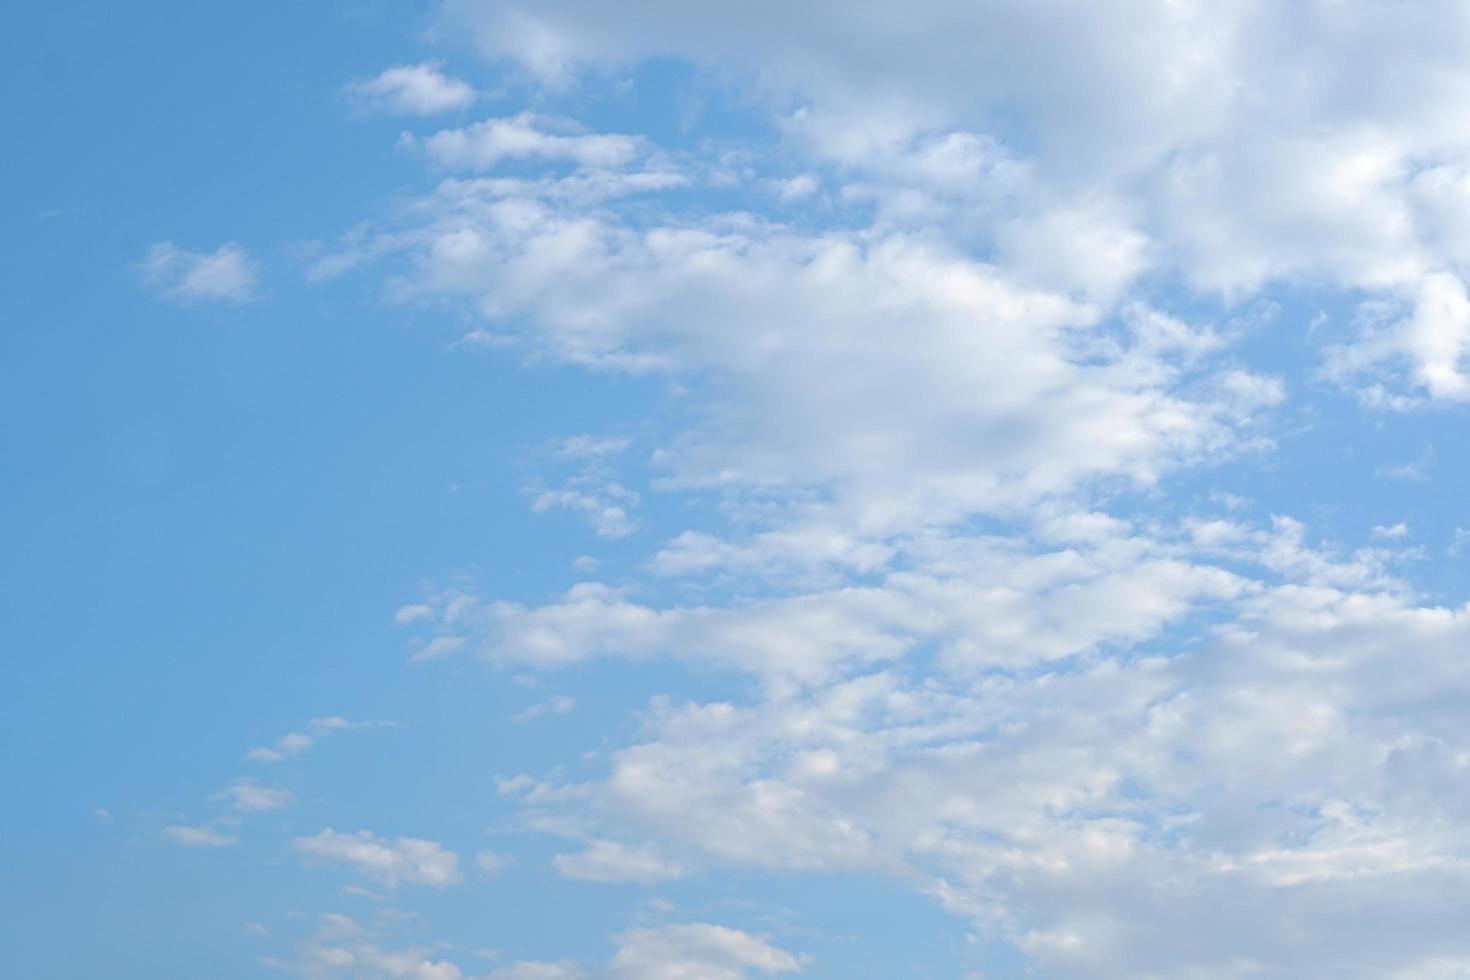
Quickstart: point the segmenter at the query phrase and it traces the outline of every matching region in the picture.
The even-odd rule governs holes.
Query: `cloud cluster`
[[[420,661],[471,653],[492,664],[549,672],[595,658],[671,659],[720,669],[748,682],[732,700],[652,698],[638,733],[590,776],[520,774],[499,784],[532,828],[572,829],[581,849],[554,854],[550,869],[574,881],[657,883],[725,869],[876,873],[919,891],[1049,974],[1077,978],[1458,976],[1470,961],[1461,923],[1470,911],[1470,731],[1460,709],[1470,695],[1470,607],[1424,596],[1399,574],[1408,525],[1384,522],[1355,550],[1310,543],[1302,521],[1284,513],[1251,521],[1169,493],[1173,476],[1204,465],[1246,465],[1273,450],[1274,415],[1296,387],[1325,379],[1377,410],[1470,401],[1470,14],[1457,4],[1118,2],[959,3],[858,1],[843,9],[746,4],[602,3],[446,0],[439,18],[536,79],[542,100],[646,57],[671,57],[717,71],[768,118],[777,147],[664,149],[637,133],[595,131],[538,108],[403,138],[439,183],[314,255],[313,280],[373,269],[396,302],[452,307],[477,321],[464,343],[664,384],[671,423],[648,457],[648,487],[627,475],[625,439],[575,435],[552,455],[575,473],[524,487],[532,511],[580,514],[601,539],[630,537],[653,494],[715,503],[711,520],[675,530],[620,580],[587,580],[537,602],[444,588],[397,612]],[[734,978],[799,972],[807,961],[751,934],[703,923],[628,929],[597,976]],[[457,884],[459,855],[430,840],[323,831],[293,844],[306,862],[341,864],[384,886]],[[433,950],[394,951],[340,922],[303,954],[322,975],[462,977]],[[194,255],[161,244],[144,273],[174,298],[249,298],[255,281],[243,254]],[[429,66],[395,68],[353,90],[393,111],[423,114],[468,106],[474,94]],[[1313,352],[1309,373],[1287,378],[1251,365],[1242,338],[1288,329]],[[250,753],[257,762],[288,759],[349,722],[329,718]],[[523,960],[490,975],[525,980],[589,976],[584,965]],[[1282,289],[1329,308],[1313,331],[1272,311]],[[241,811],[280,805],[275,790],[239,782],[226,792]],[[168,828],[183,845],[229,843],[209,829]],[[570,709],[569,697],[528,707],[519,720]]]
[[[705,421],[653,458],[672,485],[687,487],[809,488],[845,511],[842,519],[880,530],[1006,508],[1107,478],[1149,484],[1186,461],[1229,454],[1249,444],[1258,412],[1282,399],[1279,381],[1234,366],[1209,368],[1200,358],[1221,343],[1211,327],[1191,325],[1137,303],[1113,310],[1019,284],[997,268],[922,235],[831,230],[815,236],[749,217],[711,216],[695,222],[634,227],[599,206],[556,198],[569,176],[544,185],[501,180],[447,181],[413,215],[421,224],[381,235],[367,251],[399,256],[401,295],[460,298],[484,317],[527,324],[525,341],[548,356],[603,370],[664,373],[701,382],[687,409]],[[537,502],[587,511],[607,535],[621,532],[629,493],[618,484],[601,482],[543,491]]]
[[[443,21],[472,32],[488,55],[517,60],[544,79],[561,80],[665,55],[747,74],[816,160],[832,162],[855,185],[868,185],[903,155],[921,204],[936,180],[913,180],[928,157],[926,177],[963,184],[973,156],[955,149],[979,146],[1019,118],[1032,156],[1020,162],[1044,207],[987,221],[1003,253],[1086,287],[1086,266],[1067,259],[1082,250],[1105,254],[1124,276],[1151,266],[1205,290],[1236,298],[1273,283],[1328,283],[1344,291],[1367,291],[1397,307],[1386,324],[1352,340],[1341,373],[1369,361],[1378,368],[1407,367],[1392,386],[1438,399],[1470,399],[1469,337],[1461,311],[1470,256],[1463,231],[1470,146],[1465,134],[1470,16],[1456,3],[1440,0],[1405,11],[1375,3],[1320,0],[1286,7],[1249,3],[1028,3],[976,4],[931,0],[908,6],[901,15],[903,43],[891,43],[900,15],[878,0],[849,5],[835,24],[825,11],[798,13],[763,2],[716,13],[660,0],[641,3],[638,18],[624,18],[585,0],[531,4],[446,0]],[[925,155],[900,152],[927,133],[939,138]],[[972,170],[971,188],[982,191],[994,171]],[[888,194],[892,214],[913,202],[914,195]]]
[[[669,705],[652,721],[651,739],[618,752],[605,779],[577,787],[520,789],[532,808],[586,806],[609,825],[662,841],[694,865],[878,872],[907,881],[1063,976],[1208,975],[1212,964],[1231,962],[1254,975],[1286,978],[1322,969],[1341,976],[1382,976],[1429,952],[1452,959],[1470,952],[1449,921],[1468,911],[1455,895],[1470,875],[1470,840],[1464,832],[1465,725],[1454,708],[1470,691],[1470,677],[1457,654],[1470,638],[1470,610],[1422,608],[1395,597],[1291,585],[1258,596],[1205,647],[1177,658],[1102,659],[1065,673],[994,675],[977,684],[878,671],[748,706],[720,703]],[[1369,924],[1394,921],[1394,943]]]

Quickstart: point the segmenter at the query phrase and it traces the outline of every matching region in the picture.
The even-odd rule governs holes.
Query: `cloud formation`
[[[404,837],[393,840],[379,837],[365,830],[352,834],[340,833],[328,828],[313,836],[294,839],[293,845],[306,864],[344,864],[363,876],[389,888],[396,888],[399,884],[419,885],[442,889],[461,882],[459,856],[433,841]]]
[[[312,254],[311,281],[366,274],[398,305],[452,313],[467,346],[662,392],[638,438],[568,434],[542,456],[554,473],[519,484],[529,511],[578,515],[614,559],[578,558],[574,583],[497,594],[457,577],[397,611],[415,660],[458,671],[469,654],[518,678],[668,661],[729,680],[732,694],[649,694],[636,729],[498,783],[511,828],[579,841],[537,866],[570,882],[655,884],[723,874],[868,874],[920,893],[1041,973],[1067,977],[1455,977],[1470,965],[1468,834],[1470,606],[1412,581],[1409,523],[1374,516],[1355,544],[1309,526],[1341,501],[1283,492],[1284,511],[1195,487],[1221,468],[1272,465],[1279,439],[1315,422],[1302,391],[1346,396],[1368,419],[1470,403],[1470,61],[1470,14],[1445,1],[1406,10],[1368,3],[957,3],[814,5],[446,1],[437,16],[533,94],[522,108],[400,139],[424,163],[428,184]],[[604,963],[518,959],[489,973],[510,980],[595,976],[714,980],[801,972],[811,961],[758,935],[707,923],[642,924],[619,933]],[[765,126],[737,139],[655,137],[569,118],[592,87],[652,58],[715,74]],[[305,863],[340,865],[385,888],[460,884],[459,853],[432,840],[328,830],[292,842]],[[334,920],[302,949],[305,975],[463,977],[451,954]],[[255,276],[244,253],[188,254],[165,242],[143,264],[148,280],[172,299],[249,299]],[[387,111],[421,115],[469,107],[475,92],[426,65],[394,68],[352,91]],[[278,763],[357,723],[323,718],[249,754]],[[239,781],[225,792],[240,812],[283,806],[283,791]],[[1376,470],[1389,479],[1427,482],[1432,455]],[[207,827],[165,831],[189,847],[232,843]],[[567,694],[530,705],[512,721],[569,713]],[[507,858],[482,850],[474,863],[489,879]]]
[[[165,299],[186,304],[211,301],[241,304],[256,297],[259,274],[259,265],[241,246],[232,242],[222,245],[213,252],[191,252],[166,241],[153,244],[138,267],[144,283]]]
[[[435,63],[390,66],[374,78],[355,81],[347,86],[347,94],[366,108],[399,115],[430,116],[469,108],[476,101],[477,95],[473,87],[462,81],[445,75]]]

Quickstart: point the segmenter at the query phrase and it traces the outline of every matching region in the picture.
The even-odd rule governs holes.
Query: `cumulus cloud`
[[[1123,524],[1093,542],[1075,541],[1055,551],[1030,554],[1024,539],[986,538],[913,541],[889,554],[909,566],[861,586],[848,584],[733,605],[653,607],[636,603],[603,583],[580,583],[553,602],[534,607],[502,601],[486,602],[463,592],[434,597],[440,627],[477,640],[479,654],[492,661],[554,666],[598,656],[646,657],[664,655],[707,661],[775,678],[821,679],[839,669],[895,659],[925,647],[954,669],[1033,665],[1072,658],[1110,644],[1136,643],[1153,637],[1201,604],[1238,598],[1254,588],[1250,581],[1222,568],[1180,560],[1173,545],[1127,534]],[[1288,538],[1254,537],[1280,563],[1308,564],[1312,556]]]
[[[1315,2],[1290,8],[1194,3],[1094,3],[1081,13],[1062,3],[981,5],[929,0],[904,10],[905,44],[888,44],[893,12],[877,0],[846,9],[839,32],[817,10],[801,16],[763,2],[715,13],[664,2],[646,3],[636,25],[584,0],[531,4],[446,0],[442,21],[472,33],[488,55],[515,59],[546,78],[566,78],[653,55],[755,74],[773,107],[806,102],[792,120],[806,150],[847,178],[844,193],[881,199],[885,216],[936,219],[952,227],[977,211],[935,208],[947,187],[994,188],[959,148],[984,146],[997,113],[1024,117],[1031,157],[1006,168],[1005,183],[1022,189],[1023,214],[986,214],[1002,256],[1033,282],[1105,296],[1151,266],[1169,270],[1200,289],[1237,299],[1272,283],[1321,282],[1405,304],[1413,311],[1387,336],[1356,338],[1351,348],[1402,386],[1441,400],[1467,398],[1462,278],[1469,246],[1454,216],[1466,213],[1470,147],[1464,137],[1466,14],[1452,2],[1430,3],[1407,18],[1371,4]],[[916,154],[897,152],[927,139],[933,151],[924,170]],[[893,159],[908,155],[908,178],[895,186]]]
[[[599,369],[718,378],[689,407],[706,421],[653,456],[672,487],[808,487],[831,496],[860,523],[876,526],[950,520],[974,511],[999,509],[1105,477],[1152,483],[1184,461],[1226,454],[1241,446],[1259,410],[1280,400],[1280,389],[1237,368],[1212,382],[1197,356],[1214,342],[1209,326],[1172,322],[1173,332],[1158,331],[1159,317],[1139,305],[1110,314],[1092,305],[1019,284],[991,265],[909,232],[876,236],[838,230],[811,237],[753,219],[633,228],[597,211],[547,199],[537,191],[496,182],[446,182],[425,206],[433,221],[393,237],[410,267],[403,294],[461,298],[486,316],[525,321],[531,342],[552,356]],[[615,480],[582,476],[558,488],[536,489],[535,506],[579,510],[609,536],[625,533],[633,492]]]
[[[348,94],[366,108],[400,115],[429,116],[469,108],[477,99],[475,90],[465,82],[445,75],[437,64],[425,63],[414,65],[398,65],[390,67],[374,78],[355,81],[346,86]]]
[[[420,885],[441,889],[459,883],[461,879],[459,856],[433,841],[403,837],[392,840],[381,838],[365,830],[352,834],[340,833],[328,828],[313,836],[294,839],[293,845],[306,864],[345,864],[356,872],[389,888],[396,888],[399,884]]]
[[[213,252],[192,252],[181,248],[171,242],[160,242],[153,245],[138,267],[144,283],[164,298],[185,304],[206,301],[237,303],[245,302],[255,297],[259,278],[259,264],[239,245],[232,242],[224,244]]]
[[[1288,978],[1323,966],[1346,976],[1388,975],[1431,950],[1444,957],[1465,955],[1444,909],[1426,917],[1413,895],[1466,874],[1470,843],[1455,823],[1465,803],[1456,786],[1469,731],[1453,709],[1470,679],[1454,652],[1470,639],[1470,609],[1423,605],[1388,574],[1374,549],[1341,554],[1308,546],[1304,526],[1285,517],[1259,528],[1221,518],[1142,538],[1125,523],[1095,513],[1055,515],[1036,530],[1068,547],[1034,556],[1021,544],[948,537],[903,561],[918,568],[894,577],[920,592],[928,629],[958,645],[939,673],[893,662],[809,675],[803,685],[769,684],[752,704],[653,702],[647,715],[651,738],[615,752],[604,777],[581,783],[510,781],[502,789],[537,812],[567,812],[657,840],[695,865],[876,872],[914,883],[988,935],[1010,941],[1036,964],[1069,976],[1188,975],[1235,956],[1264,976]],[[1382,918],[1410,924],[1405,942],[1345,941],[1340,922]],[[1139,645],[1210,604],[1223,606],[1216,626],[1176,637],[1152,655]],[[971,672],[1008,647],[1066,666]],[[778,656],[728,661],[761,677],[788,669]],[[813,633],[842,636],[843,622],[828,619]],[[628,637],[593,630],[617,651]],[[816,640],[804,636],[789,649],[809,654]],[[976,581],[977,568],[995,574],[995,585]],[[1151,569],[1154,548],[1172,557]]]
[[[777,153],[702,143],[673,154],[637,134],[595,131],[548,113],[526,111],[405,140],[445,180],[323,252],[316,271],[381,270],[395,302],[453,307],[528,360],[656,381],[671,393],[647,491],[620,466],[625,439],[573,435],[549,453],[567,472],[524,486],[532,511],[578,513],[605,539],[629,535],[645,493],[714,505],[706,524],[674,528],[643,565],[536,599],[445,589],[399,610],[419,660],[469,651],[494,664],[550,670],[596,658],[675,658],[750,680],[731,700],[653,698],[638,734],[579,768],[501,782],[528,822],[587,842],[551,864],[572,879],[652,882],[733,867],[884,874],[927,895],[1043,972],[1073,977],[1452,976],[1466,961],[1470,837],[1466,837],[1470,608],[1425,597],[1395,574],[1389,547],[1406,525],[1379,525],[1360,548],[1314,544],[1303,521],[1285,514],[1254,519],[1164,494],[1176,473],[1271,452],[1276,413],[1299,380],[1329,380],[1377,411],[1470,400],[1468,14],[1439,0],[1408,11],[1365,4],[999,3],[919,0],[895,44],[892,5],[864,0],[842,12],[758,3],[712,7],[648,0],[635,18],[601,3],[447,0],[440,19],[566,92],[582,73],[670,55],[735,78],[780,141]],[[743,931],[697,924],[630,929],[603,970],[613,976],[726,978],[799,971],[803,960]],[[345,863],[381,883],[450,884],[459,858],[428,841],[325,832],[296,842],[305,859]],[[1308,379],[1253,370],[1245,334],[1293,330],[1318,360]],[[1346,315],[1274,316],[1272,298],[1299,286]],[[383,954],[379,941],[324,945],[342,973]],[[581,976],[566,962],[519,961],[504,977]],[[274,760],[304,750],[316,732],[255,750]],[[411,952],[404,974],[457,968]],[[1381,470],[1390,478],[1427,479],[1424,463]]]

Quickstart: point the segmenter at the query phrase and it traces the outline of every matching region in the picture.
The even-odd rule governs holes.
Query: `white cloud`
[[[445,0],[442,22],[472,33],[489,56],[518,60],[543,78],[564,80],[647,56],[676,57],[755,78],[774,113],[795,102],[804,107],[790,117],[805,152],[849,179],[845,193],[880,202],[883,218],[922,220],[991,240],[1022,278],[1070,293],[1113,294],[1150,266],[1170,271],[1200,289],[1239,299],[1273,283],[1327,283],[1345,293],[1408,304],[1413,312],[1384,337],[1354,340],[1355,361],[1370,361],[1382,382],[1442,399],[1470,399],[1463,270],[1470,267],[1470,240],[1458,218],[1470,213],[1470,141],[1465,138],[1467,15],[1449,0],[1428,3],[1407,16],[1370,4],[1318,0],[1302,5],[1107,2],[1079,11],[1062,2],[985,4],[925,0],[902,11],[904,44],[890,44],[896,14],[881,0],[865,0],[846,9],[838,31],[819,10],[799,14],[765,1],[718,13],[670,2],[648,3],[636,25],[587,0],[498,4]],[[992,197],[1003,210],[936,207],[952,187],[978,198],[994,186],[973,167],[997,115],[1023,118],[1030,158],[1007,167],[1005,183],[1020,195]],[[894,159],[908,158],[900,183]]]
[[[620,168],[632,162],[642,151],[642,142],[634,137],[618,134],[585,133],[566,121],[539,117],[529,112],[509,118],[489,119],[464,128],[443,130],[421,141],[408,137],[410,145],[421,145],[426,156],[438,166],[454,170],[484,171],[492,169],[505,160],[528,159],[568,161],[587,168]]]
[[[627,450],[632,440],[623,437],[599,436],[585,434],[561,439],[556,447],[556,454],[559,458],[571,460],[588,459],[598,459],[618,455]]]
[[[246,754],[251,761],[268,762],[276,762],[299,755],[311,746],[315,740],[312,736],[297,732],[290,732],[280,738],[271,746],[261,746],[253,748]]]
[[[678,656],[753,672],[767,678],[821,679],[839,669],[896,659],[923,648],[932,649],[942,663],[963,670],[1061,661],[1109,644],[1147,641],[1200,604],[1235,599],[1252,589],[1249,581],[1223,569],[1181,561],[1171,553],[1176,546],[1114,530],[1093,543],[1071,542],[1061,550],[1029,554],[1025,538],[920,539],[889,551],[885,561],[866,570],[871,574],[900,559],[906,566],[860,586],[848,584],[726,606],[653,607],[636,603],[602,583],[581,583],[554,601],[534,608],[511,602],[485,602],[459,592],[433,598],[440,628],[476,635],[480,655],[492,661],[554,666],[597,656]],[[1253,537],[1279,563],[1309,563],[1310,555],[1294,537]]]
[[[619,949],[608,965],[612,976],[635,978],[639,980],[681,980],[698,977],[702,980],[740,980],[755,975],[771,975],[800,972],[802,965],[800,958],[771,944],[765,939],[739,930],[701,923],[628,930],[619,939]]]
[[[617,951],[595,976],[646,980],[734,980],[799,972],[804,959],[772,945],[765,937],[702,922],[631,929],[617,937]],[[460,980],[467,974],[433,947],[415,944],[394,948],[394,919],[367,924],[333,912],[320,917],[317,930],[301,943],[297,956],[289,962],[270,960],[266,962],[305,977],[393,978],[397,980]],[[486,980],[585,980],[590,974],[571,960],[543,961],[521,960],[485,973]]]
[[[419,662],[438,659],[452,655],[465,647],[467,643],[464,637],[442,634],[430,638],[417,649],[411,658],[413,662]]]
[[[543,513],[553,510],[567,510],[582,516],[593,528],[597,536],[605,538],[621,538],[632,534],[637,529],[637,522],[629,511],[639,504],[639,495],[618,483],[593,476],[579,476],[568,480],[562,487],[555,489],[530,489],[531,507],[534,512]]]
[[[514,861],[509,856],[486,849],[477,853],[474,861],[476,869],[483,875],[487,877],[492,877],[500,873],[507,866]]]
[[[245,756],[249,761],[274,763],[298,756],[313,746],[320,739],[341,732],[396,727],[396,723],[389,721],[354,721],[338,716],[312,719],[308,726],[309,733],[297,732],[288,732],[271,745],[252,748]]]
[[[229,798],[232,809],[244,812],[261,812],[282,808],[291,801],[292,795],[286,790],[264,786],[248,779],[242,779],[234,782],[218,795]]]
[[[559,696],[533,704],[512,716],[512,721],[523,722],[547,715],[561,715],[570,712],[576,705],[575,699],[568,696]]]
[[[610,840],[599,840],[593,842],[582,852],[556,855],[552,861],[558,872],[567,877],[583,880],[609,883],[620,882],[635,882],[647,884],[680,878],[685,873],[681,867],[661,856],[652,847],[633,847]]]
[[[1161,318],[1134,304],[1115,321],[1104,309],[1015,283],[1000,270],[913,233],[873,235],[835,231],[811,237],[745,217],[633,229],[596,211],[545,198],[521,184],[447,181],[424,207],[430,223],[395,234],[396,249],[409,264],[402,294],[460,297],[489,317],[524,320],[528,341],[551,356],[611,370],[660,371],[717,378],[689,408],[705,422],[653,456],[671,487],[805,487],[828,495],[867,525],[953,520],[968,512],[1002,508],[1099,479],[1121,477],[1147,484],[1186,461],[1233,452],[1260,410],[1280,400],[1280,386],[1233,369],[1212,382],[1192,365],[1212,341],[1210,329],[1177,323],[1171,335],[1156,329]],[[580,510],[609,537],[627,532],[635,490],[601,476],[580,476],[558,488],[534,488],[534,506]]]
[[[314,836],[296,838],[292,843],[307,864],[346,864],[358,873],[392,889],[401,884],[421,885],[442,889],[461,881],[458,855],[429,840],[401,837],[394,840],[379,837],[365,830],[355,834],[339,833],[329,828]]]
[[[321,915],[318,930],[301,945],[297,958],[291,962],[267,961],[268,965],[277,966],[312,980],[329,977],[360,978],[371,980],[460,980],[465,976],[461,969],[449,960],[439,957],[436,950],[416,945],[393,949],[384,945],[392,939],[384,928],[363,925],[343,914]]]
[[[1430,914],[1416,895],[1436,881],[1470,880],[1470,841],[1456,822],[1470,801],[1459,789],[1470,732],[1454,708],[1470,683],[1454,652],[1470,642],[1470,610],[1419,605],[1368,550],[1342,556],[1308,547],[1303,525],[1283,518],[1264,529],[1218,521],[1144,539],[1122,522],[1075,514],[1048,519],[1045,534],[1067,540],[1066,549],[1030,555],[1022,544],[948,537],[904,554],[901,581],[962,655],[936,662],[954,673],[909,667],[902,658],[881,669],[856,665],[798,686],[768,682],[752,704],[654,702],[645,716],[650,738],[614,753],[605,777],[581,783],[510,781],[502,789],[540,814],[559,813],[641,834],[680,854],[682,867],[742,866],[887,873],[929,892],[987,936],[1014,942],[1038,968],[1077,977],[1202,975],[1234,956],[1282,979],[1322,969],[1343,976],[1386,976],[1425,956],[1466,955],[1447,909]],[[1164,622],[1224,602],[1224,622],[1151,655],[1135,648]],[[975,658],[991,663],[1007,645],[1025,658],[1071,657],[1064,669],[968,671]],[[1341,922],[1369,923],[1385,916],[1407,925],[1403,943],[1377,943],[1371,929],[1346,942]],[[777,660],[752,657],[729,663],[763,677]],[[619,650],[628,638],[604,629],[590,632]],[[1258,577],[1209,568],[1210,554]]]
[[[443,18],[557,84],[652,53],[754,73],[780,152],[710,148],[664,155],[646,139],[525,113],[408,140],[434,168],[462,172],[320,259],[324,271],[379,263],[397,301],[459,306],[527,358],[669,381],[674,432],[652,452],[655,490],[714,504],[716,521],[675,535],[618,584],[585,582],[540,603],[447,591],[404,609],[420,657],[469,648],[488,661],[549,669],[595,657],[680,658],[752,679],[737,702],[652,701],[634,742],[604,754],[605,772],[503,780],[532,825],[591,842],[552,861],[573,878],[650,882],[729,866],[889,874],[971,921],[979,938],[1009,942],[1040,972],[1079,978],[1451,975],[1466,959],[1470,730],[1458,709],[1469,693],[1470,607],[1434,605],[1393,574],[1387,545],[1408,533],[1401,524],[1375,528],[1378,547],[1349,552],[1310,544],[1304,524],[1283,514],[1260,526],[1152,495],[1178,470],[1267,451],[1286,382],[1243,368],[1242,334],[1301,329],[1267,299],[1300,284],[1351,314],[1312,320],[1324,376],[1383,409],[1469,399],[1470,139],[1470,14],[1446,2],[1405,10],[1335,0],[1287,6],[1195,3],[977,4],[925,0],[905,9],[899,44],[891,5],[861,0],[834,26],[830,10],[755,3],[716,8],[651,0],[640,17],[584,0],[489,4],[449,0]],[[800,960],[757,937],[710,925],[629,930],[607,969],[617,976],[714,978],[797,971]],[[584,469],[529,489],[533,510],[574,510],[609,538],[631,531],[640,486],[614,465],[625,443],[581,435],[552,453]],[[690,186],[811,206],[792,222],[647,194]],[[334,834],[327,850],[366,849],[365,869],[396,881],[396,844]],[[1425,479],[1432,457],[1384,476]]]
[[[617,937],[618,948],[609,962],[596,975],[600,977],[652,980],[743,980],[752,977],[801,972],[805,959],[771,944],[767,938],[735,929],[704,923],[690,923],[631,929]],[[489,980],[581,980],[589,975],[581,967],[569,962],[522,961],[489,973]]]
[[[186,847],[208,847],[213,848],[231,846],[237,842],[236,838],[205,827],[181,825],[173,825],[165,828],[165,832],[174,842]]]
[[[373,79],[359,80],[348,85],[347,93],[369,109],[402,115],[427,116],[465,109],[476,101],[476,91],[465,82],[445,75],[435,63],[396,65],[385,70]]]
[[[200,301],[245,302],[255,297],[259,275],[258,263],[236,243],[226,243],[211,253],[187,251],[170,242],[161,242],[153,245],[138,267],[144,283],[165,298],[182,303],[191,303]]]
[[[394,622],[400,625],[406,625],[431,616],[431,611],[429,607],[419,604],[411,604],[402,607],[395,613]]]
[[[633,514],[640,502],[640,495],[618,481],[614,462],[631,445],[627,438],[580,435],[560,440],[550,453],[556,462],[574,464],[577,470],[557,488],[549,488],[539,479],[527,485],[523,491],[530,497],[532,512],[543,513],[554,510],[566,510],[578,515],[591,525],[600,538],[623,538],[637,530],[637,521]]]
[[[575,965],[565,962],[552,962],[520,961],[493,971],[488,976],[490,980],[583,980],[587,974]]]

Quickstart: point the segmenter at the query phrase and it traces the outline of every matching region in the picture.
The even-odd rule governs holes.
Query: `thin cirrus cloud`
[[[154,244],[137,266],[144,284],[164,298],[178,303],[191,304],[203,302],[243,303],[256,298],[259,280],[259,264],[244,248],[230,241],[212,252],[193,252],[166,241]]]
[[[397,727],[397,723],[390,721],[354,721],[338,716],[311,719],[305,732],[293,731],[285,734],[269,745],[255,747],[247,752],[246,758],[253,762],[276,763],[301,755],[322,739],[338,733]]]
[[[182,825],[171,825],[165,828],[165,832],[170,839],[182,846],[192,848],[219,848],[232,846],[238,842],[236,837],[205,827]]]

